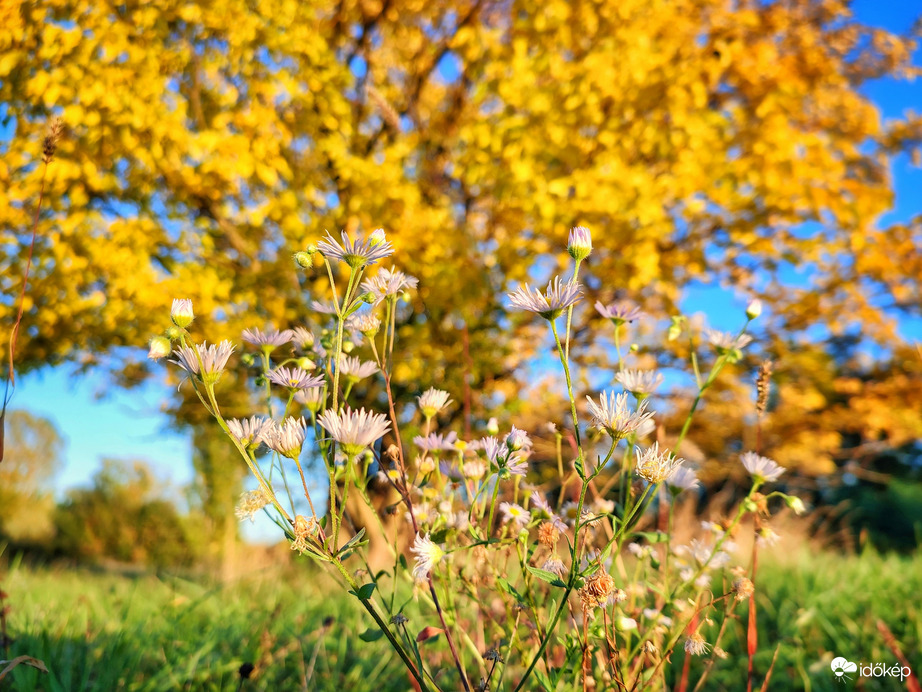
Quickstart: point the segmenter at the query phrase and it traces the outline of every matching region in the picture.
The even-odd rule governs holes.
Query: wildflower
[[[272,383],[288,389],[293,392],[299,390],[322,387],[325,383],[325,378],[322,376],[312,376],[305,370],[299,367],[291,368],[282,366],[277,368],[268,374],[268,380]]]
[[[362,241],[357,238],[354,242],[350,240],[346,232],[342,230],[341,234],[342,244],[338,243],[330,234],[316,244],[318,249],[327,259],[334,259],[348,264],[353,270],[365,265],[373,264],[393,253],[393,247],[384,237],[384,233],[376,231],[366,240]]]
[[[498,434],[499,430],[498,421],[496,417],[492,417],[488,420],[486,429],[489,435],[494,436]]]
[[[566,573],[566,568],[562,560],[556,553],[552,553],[542,565],[541,569],[556,574],[562,578]]]
[[[377,305],[390,296],[396,296],[408,290],[417,288],[418,279],[393,268],[382,268],[375,276],[364,280],[361,285],[361,290],[372,295],[372,304]]]
[[[610,514],[614,511],[615,505],[614,501],[603,499],[605,498],[598,497],[593,500],[591,504],[592,510],[596,515]]]
[[[303,269],[309,269],[313,267],[313,257],[316,252],[316,247],[314,246],[304,251],[299,251],[293,254],[292,256],[297,266]]]
[[[309,539],[317,535],[319,531],[319,524],[314,517],[308,518],[300,514],[295,516],[293,531],[295,538],[290,547],[293,550],[298,552],[302,555],[307,552],[311,552],[310,547]]]
[[[685,490],[690,490],[699,486],[700,484],[695,472],[691,469],[684,466],[679,466],[668,479],[668,485],[671,493],[675,496]]]
[[[719,647],[715,646],[713,649],[713,654],[718,658],[723,659],[727,659],[729,656],[728,652]]]
[[[313,310],[319,313],[329,315],[338,315],[338,310],[335,304],[331,301],[325,301],[311,300],[311,306]]]
[[[646,398],[650,394],[657,389],[664,379],[663,375],[654,371],[630,370],[622,370],[616,374],[615,380],[623,386],[625,390],[631,393],[639,400]]]
[[[612,321],[616,326],[620,326],[626,323],[632,322],[647,315],[636,305],[629,301],[617,301],[606,306],[601,301],[597,301],[594,306],[599,313],[604,317]]]
[[[449,393],[445,391],[433,388],[429,388],[419,397],[417,397],[420,410],[425,418],[428,420],[432,418],[451,402]]]
[[[505,502],[501,502],[499,508],[502,514],[502,522],[506,523],[511,521],[515,523],[520,527],[526,526],[530,518],[529,512],[519,505],[514,503]]]
[[[435,470],[435,460],[427,455],[421,458],[417,457],[417,464],[420,474],[427,475]]]
[[[691,655],[697,656],[706,654],[708,650],[709,646],[699,632],[696,632],[686,639],[684,646],[685,652]]]
[[[171,340],[164,336],[155,336],[150,340],[148,358],[154,360],[158,360],[170,354],[171,350]]]
[[[793,496],[785,496],[785,501],[788,507],[794,511],[796,515],[801,515],[806,512],[806,508],[804,503],[799,497]]]
[[[526,432],[520,429],[518,429],[513,425],[512,429],[506,436],[504,440],[506,446],[509,450],[514,452],[531,446],[531,442]]]
[[[652,418],[654,413],[645,411],[646,401],[641,401],[638,406],[637,411],[632,411],[628,405],[628,395],[624,393],[617,395],[607,392],[601,392],[598,405],[591,398],[587,397],[589,412],[592,417],[591,425],[605,430],[611,437],[616,442],[637,430],[643,422]]]
[[[757,318],[761,315],[762,309],[762,302],[758,299],[753,299],[748,305],[746,309],[746,316],[749,320],[753,320]]]
[[[280,331],[271,327],[264,332],[258,329],[245,329],[242,333],[242,339],[257,347],[265,353],[269,354],[276,348],[290,342],[294,339],[295,335],[291,330],[287,329]]]
[[[622,616],[617,621],[617,629],[621,631],[631,631],[637,629],[637,624],[636,619]]]
[[[756,454],[750,451],[741,455],[740,460],[757,485],[761,485],[762,483],[775,481],[785,472],[784,468],[780,466],[774,461],[768,458]]]
[[[715,546],[693,538],[688,546],[677,546],[674,551],[679,556],[687,556],[691,557],[695,564],[700,567],[707,564],[709,568],[716,569],[724,566],[730,561],[730,555],[722,550],[715,553],[714,550]],[[726,541],[722,544],[726,550],[731,550],[735,547],[731,541]],[[683,579],[688,580],[684,576]]]
[[[303,327],[297,327],[291,330],[292,336],[291,342],[292,341],[297,349],[303,351],[309,350],[314,346],[315,340],[314,336],[310,331]]]
[[[500,476],[505,479],[512,475],[516,475],[524,477],[527,473],[528,465],[526,458],[522,457],[519,453],[513,452],[505,460],[504,466],[500,470]]]
[[[349,407],[338,413],[328,410],[323,413],[318,422],[342,447],[347,456],[354,457],[370,446],[390,429],[390,424],[384,415],[365,411],[364,408],[354,412]]]
[[[426,437],[418,436],[414,436],[414,443],[423,450],[427,452],[435,452],[445,450],[454,450],[457,439],[457,433],[451,431],[445,435],[432,433]]]
[[[378,372],[379,368],[374,362],[368,361],[361,361],[356,357],[342,355],[340,359],[340,373],[349,381],[356,382]]]
[[[369,338],[373,338],[379,331],[381,322],[377,316],[371,313],[360,314],[353,315],[347,320],[346,327],[351,331],[357,332]]]
[[[174,324],[181,329],[185,329],[193,322],[194,318],[193,305],[191,299],[175,299],[172,301],[171,314],[171,319]]]
[[[642,546],[637,543],[630,543],[627,547],[632,554],[639,559],[643,559],[653,554],[653,546],[646,545]]]
[[[538,541],[540,544],[552,549],[556,546],[560,536],[560,532],[553,523],[546,521],[539,526],[538,533]]]
[[[295,459],[299,457],[306,433],[306,424],[303,417],[298,418],[288,417],[282,423],[277,423],[265,433],[265,443],[272,450],[288,458]]]
[[[567,251],[578,262],[584,260],[591,254],[592,248],[591,231],[587,228],[582,226],[578,226],[571,229],[569,233]]]
[[[243,492],[235,508],[235,515],[239,520],[250,519],[252,522],[256,513],[271,502],[270,498],[266,494],[262,489]]]
[[[657,484],[667,480],[684,461],[684,459],[675,457],[672,453],[667,450],[660,451],[658,441],[651,446],[638,454],[636,464],[636,471],[639,476],[652,484]]]
[[[465,479],[472,480],[479,480],[484,477],[487,469],[486,465],[482,460],[476,459],[464,463],[461,468],[462,475]]]
[[[738,335],[732,333],[706,328],[704,331],[708,341],[712,344],[719,355],[723,355],[743,348],[752,342],[752,337],[744,334]]]
[[[581,296],[581,288],[579,283],[573,281],[562,284],[559,277],[555,277],[548,285],[544,295],[537,289],[532,289],[527,283],[514,292],[508,295],[514,307],[536,313],[549,321],[553,321],[566,309],[577,302]]]
[[[411,551],[416,556],[416,560],[413,572],[414,579],[418,582],[424,582],[435,565],[436,565],[444,558],[445,554],[441,547],[431,541],[428,534],[425,537],[418,533]]]
[[[312,413],[317,414],[324,405],[326,399],[326,395],[323,389],[318,387],[311,387],[311,388],[300,390],[295,393],[295,400],[306,408]]]
[[[762,547],[767,547],[776,544],[780,539],[780,535],[775,532],[771,528],[766,526],[767,527],[762,527],[758,530],[756,539],[759,546]]]
[[[172,352],[177,356],[177,360],[171,360],[206,385],[212,385],[218,381],[226,366],[228,360],[234,349],[232,343],[226,340],[217,345],[208,345],[204,342],[193,347],[181,346]]]
[[[754,584],[750,579],[743,577],[738,577],[733,584],[733,590],[737,601],[746,601],[754,592]]]
[[[241,420],[235,419],[228,420],[227,424],[230,435],[234,437],[242,446],[248,450],[255,450],[260,444],[265,442],[267,434],[274,424],[271,419],[257,416],[253,416],[248,419]]]

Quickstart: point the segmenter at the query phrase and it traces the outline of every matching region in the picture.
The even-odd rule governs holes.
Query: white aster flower
[[[587,228],[582,226],[578,226],[571,229],[569,233],[567,250],[571,257],[579,262],[585,259],[591,254],[592,246],[591,231]]]
[[[664,379],[663,375],[654,371],[632,370],[629,369],[618,372],[614,379],[621,384],[627,391],[631,393],[639,400],[645,398],[650,394],[657,389]]]
[[[514,307],[536,313],[550,321],[554,320],[566,309],[577,302],[581,296],[581,288],[578,282],[561,283],[560,277],[555,277],[548,285],[544,295],[537,289],[533,289],[526,283],[514,292],[508,295]]]
[[[307,389],[296,391],[294,399],[312,413],[317,414],[324,406],[326,399],[326,394],[323,388],[313,387]]]
[[[657,484],[667,480],[684,461],[684,459],[675,457],[669,450],[660,450],[657,441],[651,446],[637,454],[635,470],[639,476],[652,484]]]
[[[636,411],[632,411],[628,403],[628,393],[616,394],[612,392],[601,392],[598,405],[589,397],[587,397],[589,412],[592,417],[591,425],[603,429],[616,441],[620,440],[639,429],[643,422],[652,418],[655,412],[645,412],[646,401],[641,401]]]
[[[204,342],[193,347],[187,346],[181,346],[172,352],[177,356],[177,360],[171,360],[206,385],[212,385],[218,381],[226,366],[228,360],[234,349],[233,344],[226,340],[217,345],[208,345]]]
[[[526,526],[530,518],[529,512],[519,505],[514,503],[506,502],[501,502],[499,508],[502,514],[502,522],[505,523],[512,521],[520,527]]]
[[[486,473],[487,467],[483,461],[479,459],[475,459],[466,462],[462,465],[461,470],[462,475],[465,479],[474,481],[482,479]]]
[[[604,317],[610,320],[617,326],[627,323],[632,322],[645,316],[645,314],[638,306],[631,302],[626,300],[622,300],[606,305],[600,301],[595,302],[595,309]]]
[[[345,454],[350,457],[354,457],[373,444],[386,433],[390,430],[390,424],[385,415],[367,412],[363,408],[357,411],[353,411],[347,407],[338,414],[329,409],[320,416],[318,422],[341,446]]]
[[[362,361],[357,357],[341,355],[340,360],[340,374],[348,380],[356,382],[378,372],[379,368],[373,361]]]
[[[184,329],[190,325],[194,319],[193,305],[191,299],[175,299],[172,301],[171,314],[171,319],[174,324],[182,329]]]
[[[316,244],[318,249],[328,260],[334,259],[346,263],[353,269],[357,269],[362,266],[373,264],[393,253],[393,246],[384,239],[384,233],[376,231],[365,241],[358,239],[352,241],[346,232],[342,230],[341,234],[342,244],[338,243],[330,234]]]
[[[426,452],[434,452],[452,450],[456,449],[457,437],[457,432],[451,431],[444,435],[436,433],[432,433],[426,437],[420,436],[414,437],[414,443],[421,449]]]
[[[411,551],[416,557],[413,573],[414,578],[417,583],[425,582],[432,569],[444,558],[445,554],[444,550],[439,546],[431,541],[428,534],[425,537],[418,533]]]
[[[172,343],[169,338],[162,336],[155,336],[150,340],[148,358],[154,360],[158,360],[170,354],[172,347]]]
[[[772,482],[778,479],[785,471],[785,469],[772,460],[750,451],[741,455],[740,459],[743,465],[750,474],[755,482],[760,485],[766,482]]]
[[[298,418],[288,417],[282,422],[278,422],[265,434],[265,443],[271,449],[288,458],[295,459],[299,457],[306,433],[306,424],[303,417]]]
[[[434,388],[428,388],[421,396],[417,397],[420,410],[426,419],[432,418],[451,402],[449,393],[445,391]]]
[[[369,338],[373,338],[379,331],[381,322],[379,318],[373,313],[364,313],[360,314],[354,314],[347,319],[345,326],[349,331],[357,332]]]
[[[373,297],[373,304],[377,305],[390,296],[396,296],[406,291],[414,289],[418,286],[418,279],[393,268],[382,268],[375,276],[364,280],[361,285],[361,290],[365,293],[370,293]]]
[[[734,350],[743,348],[752,342],[752,337],[745,334],[740,335],[707,328],[705,328],[704,332],[708,341],[712,344],[719,355],[721,355]]]
[[[232,419],[227,421],[229,433],[236,439],[246,448],[251,450],[256,448],[265,441],[267,433],[272,429],[274,423],[271,419],[255,415],[245,420]]]
[[[292,391],[323,387],[325,383],[325,378],[321,375],[317,376],[313,376],[305,370],[299,367],[290,368],[285,366],[280,366],[268,374],[268,380],[272,383],[288,389]]]
[[[270,327],[264,332],[257,328],[251,329],[245,329],[242,333],[242,338],[249,343],[258,347],[267,354],[272,352],[276,348],[290,342],[294,339],[295,335],[293,331],[288,329],[280,331],[272,327]]]
[[[683,491],[692,489],[697,487],[701,484],[694,471],[688,467],[680,466],[674,470],[667,483],[673,495],[677,495]]]

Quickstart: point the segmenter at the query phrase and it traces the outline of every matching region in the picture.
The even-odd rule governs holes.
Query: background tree
[[[288,256],[328,230],[387,228],[404,269],[420,277],[421,289],[402,325],[404,356],[395,378],[404,393],[438,382],[474,413],[519,397],[518,367],[548,346],[516,317],[506,318],[502,292],[518,279],[544,281],[557,269],[547,255],[579,221],[596,231],[585,302],[631,294],[659,317],[672,313],[688,283],[708,280],[767,301],[763,349],[778,360],[778,377],[800,378],[795,351],[859,333],[862,341],[899,347],[894,315],[919,314],[922,254],[919,222],[883,227],[878,221],[894,200],[887,168],[896,153],[917,148],[922,134],[918,117],[886,124],[860,88],[873,78],[914,76],[913,41],[854,22],[847,3],[838,0],[728,3],[718,0],[587,2],[355,0],[340,2],[186,2],[101,4],[82,0],[6,3],[0,30],[0,102],[9,137],[0,147],[0,232],[5,253],[0,294],[13,296],[21,272],[19,254],[37,184],[38,133],[51,112],[62,113],[69,129],[49,178],[50,203],[40,225],[39,258],[20,344],[22,368],[65,359],[112,370],[120,384],[132,384],[149,374],[135,346],[160,329],[172,296],[193,298],[202,332],[215,339],[262,321],[285,326],[306,314],[305,290],[324,298],[313,276],[297,274]],[[839,423],[822,407],[795,421],[831,441]],[[879,409],[852,417],[863,434],[894,429],[873,421]],[[894,395],[882,413],[896,422],[913,411]],[[599,319],[586,309],[576,317],[588,340]],[[918,384],[918,367],[901,363],[898,375]],[[9,300],[0,303],[8,323]]]
[[[0,469],[0,534],[16,542],[44,542],[51,538],[54,530],[52,519],[54,500],[51,490],[54,474],[61,464],[65,442],[51,421],[22,410],[10,411],[7,420],[6,455]]]

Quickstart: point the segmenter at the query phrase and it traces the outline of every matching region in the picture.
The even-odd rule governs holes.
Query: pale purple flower
[[[332,315],[336,315],[338,311],[336,305],[331,301],[325,301],[311,300],[311,306],[313,310],[322,314]]]
[[[386,433],[390,430],[390,424],[385,415],[368,412],[363,409],[354,411],[348,408],[338,413],[328,410],[321,415],[318,422],[341,446],[347,456],[354,457],[373,444]]]
[[[513,293],[508,295],[514,307],[536,313],[550,321],[554,320],[566,309],[577,302],[581,296],[581,288],[578,282],[571,281],[566,283],[561,283],[560,277],[555,277],[548,285],[544,295],[537,289],[532,289],[527,283],[520,287]]]
[[[504,442],[507,448],[511,451],[516,451],[531,447],[531,441],[528,435],[524,430],[518,429],[513,425],[511,430],[504,439]]]
[[[523,457],[517,452],[511,452],[506,459],[504,467],[500,471],[502,477],[504,471],[511,475],[526,476],[528,468],[527,458]]]
[[[349,331],[356,332],[370,338],[375,336],[379,331],[381,322],[377,315],[370,313],[365,313],[361,314],[354,314],[347,319],[345,326]]]
[[[741,462],[752,477],[759,484],[775,481],[785,472],[785,469],[772,460],[750,451],[742,454],[740,458]]]
[[[233,344],[226,340],[217,345],[208,345],[204,342],[193,347],[187,346],[181,346],[172,352],[177,356],[177,360],[171,360],[206,385],[211,385],[218,381],[226,366],[228,360],[234,349]]]
[[[170,354],[172,347],[172,343],[169,338],[162,336],[155,336],[150,340],[148,358],[154,360],[158,360]]]
[[[578,261],[584,260],[591,254],[592,248],[592,244],[591,233],[589,229],[583,226],[576,226],[569,231],[567,250],[571,257]]]
[[[425,437],[421,436],[414,437],[414,443],[421,449],[426,452],[433,452],[445,450],[452,450],[456,449],[457,435],[453,430],[445,435],[433,433]]]
[[[392,268],[382,268],[375,276],[365,279],[361,285],[361,290],[365,293],[371,293],[373,297],[373,304],[378,305],[389,296],[396,296],[408,290],[416,289],[419,280],[400,271]]]
[[[189,326],[194,319],[193,305],[191,299],[173,299],[171,309],[171,319],[175,325],[183,329]]]
[[[379,371],[378,365],[371,361],[362,361],[357,357],[341,355],[340,360],[340,374],[346,378],[355,382],[365,378]]]
[[[635,304],[626,300],[613,302],[607,306],[600,301],[595,302],[595,309],[604,317],[612,321],[614,324],[619,326],[625,323],[630,323],[647,315]]]
[[[272,450],[288,458],[295,459],[299,457],[306,436],[306,424],[303,417],[297,418],[289,417],[281,422],[276,422],[274,426],[268,430],[265,436],[265,443]]]
[[[295,393],[295,400],[316,415],[324,405],[326,398],[326,392],[321,388],[312,387],[304,390],[300,390]]]
[[[601,392],[598,405],[590,397],[586,397],[590,415],[592,416],[591,425],[603,429],[616,441],[620,440],[637,431],[645,421],[652,419],[654,412],[645,412],[646,401],[641,401],[635,412],[630,408],[627,393],[616,394],[609,392]]]
[[[696,473],[691,469],[684,466],[679,466],[672,474],[669,478],[667,483],[672,493],[676,495],[685,490],[690,490],[699,486],[700,482],[697,477]]]
[[[245,420],[232,419],[227,421],[228,429],[231,435],[241,443],[247,449],[256,449],[260,444],[265,442],[267,433],[273,428],[274,422],[269,418],[257,416],[253,416]]]
[[[303,327],[297,327],[291,330],[292,334],[292,340],[298,350],[305,351],[310,349],[314,346],[315,340],[314,336],[310,331]]]
[[[281,366],[272,371],[268,375],[268,380],[272,383],[291,390],[302,390],[311,388],[322,387],[325,383],[325,378],[321,375],[313,376],[305,370],[299,367],[290,368],[285,366]]]
[[[251,329],[245,329],[242,333],[242,338],[249,343],[258,347],[262,350],[268,353],[280,346],[290,342],[294,339],[295,335],[291,330],[287,329],[280,331],[272,327],[270,327],[264,332],[257,328]]]
[[[705,328],[704,333],[709,342],[714,346],[716,351],[721,355],[735,349],[741,349],[752,342],[752,337],[743,333],[739,335],[708,328]]]
[[[438,413],[451,402],[449,393],[443,390],[432,388],[428,388],[421,396],[417,397],[420,410],[425,418],[430,419]]]
[[[614,378],[628,391],[638,398],[643,398],[657,389],[664,379],[663,375],[654,371],[630,370],[619,371]]]
[[[352,241],[344,230],[341,234],[342,244],[339,243],[329,234],[322,240],[317,243],[318,250],[329,260],[333,259],[341,261],[347,264],[353,269],[372,264],[392,254],[394,250],[390,242],[384,239],[384,234],[376,231],[367,239],[363,241],[359,239]]]

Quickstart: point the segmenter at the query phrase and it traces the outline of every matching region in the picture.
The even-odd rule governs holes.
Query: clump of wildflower
[[[733,584],[733,591],[737,601],[746,601],[754,592],[755,588],[753,583],[750,579],[743,577],[738,577]]]
[[[390,424],[384,415],[371,412],[366,412],[364,408],[354,411],[348,408],[338,413],[328,409],[322,414],[318,421],[321,426],[330,433],[334,440],[340,444],[344,453],[350,457],[355,457],[375,442],[390,430]]]
[[[638,306],[631,302],[626,300],[622,300],[606,305],[600,301],[597,301],[594,306],[601,316],[612,321],[617,326],[632,322],[645,316],[645,314]]]
[[[707,653],[709,646],[700,633],[696,631],[696,632],[686,639],[684,646],[685,652],[690,655],[697,656],[703,655]]]
[[[256,513],[272,501],[262,489],[243,492],[235,508],[235,516],[240,520],[250,519],[252,522]]]
[[[555,277],[548,285],[544,295],[537,289],[532,289],[527,283],[514,292],[508,295],[514,307],[533,312],[550,321],[555,320],[565,310],[576,303],[581,298],[581,286],[576,282],[561,283],[560,277]]]
[[[288,389],[292,392],[312,388],[322,387],[325,383],[325,378],[322,376],[311,376],[309,372],[299,367],[291,368],[281,366],[272,371],[268,375],[268,380],[272,383]]]
[[[276,348],[290,342],[296,337],[292,330],[287,329],[280,331],[271,327],[264,332],[257,328],[251,329],[245,329],[242,333],[243,340],[257,347],[267,355]]]
[[[298,418],[288,417],[282,423],[277,423],[265,433],[265,443],[271,449],[286,457],[293,459],[298,459],[303,445],[306,433],[306,424],[303,417]]]
[[[615,380],[621,384],[625,389],[636,397],[640,401],[646,398],[657,389],[664,379],[663,375],[654,371],[630,370],[619,371],[615,376]]]
[[[585,259],[591,254],[592,246],[591,232],[588,228],[581,226],[576,226],[570,230],[568,240],[567,250],[572,258],[579,262]]]
[[[667,450],[660,450],[658,442],[654,442],[654,444],[638,454],[636,464],[636,471],[639,476],[651,484],[657,484],[669,479],[685,460],[677,457]]]
[[[322,240],[317,243],[317,249],[329,260],[336,260],[341,261],[348,265],[354,270],[362,266],[373,264],[393,253],[393,247],[385,238],[383,230],[378,229],[363,241],[357,238],[353,242],[345,231],[341,232],[342,243],[340,244],[329,234]]]
[[[154,360],[158,360],[170,354],[172,346],[170,339],[164,336],[155,336],[150,340],[149,347],[148,359]]]
[[[434,388],[428,388],[421,396],[417,397],[420,410],[425,418],[428,420],[432,418],[437,414],[451,402],[449,393],[445,391]]]
[[[177,360],[171,360],[207,386],[212,385],[219,380],[234,349],[233,344],[226,340],[217,345],[208,345],[204,342],[193,347],[187,346],[181,346],[172,352],[177,356]]]
[[[393,268],[382,268],[375,276],[364,280],[361,285],[361,290],[367,294],[371,294],[371,300],[374,305],[378,305],[388,297],[395,296],[417,287],[418,279]]]
[[[188,327],[194,320],[193,302],[189,299],[175,299],[172,301],[171,314],[171,320],[179,328],[184,329]]]
[[[587,397],[589,412],[592,417],[591,425],[605,430],[611,437],[616,442],[638,430],[643,422],[652,418],[654,413],[645,411],[646,401],[641,401],[636,411],[632,411],[628,404],[628,395],[624,393],[616,395],[608,392],[601,392],[599,399],[599,404],[594,403],[593,398]]]
[[[741,455],[740,459],[743,465],[750,474],[757,485],[777,480],[785,471],[785,469],[772,460],[750,451]]]
[[[259,445],[265,442],[267,434],[273,428],[274,423],[271,419],[257,416],[253,416],[248,419],[241,420],[235,419],[228,420],[227,424],[229,432],[246,449],[252,451],[259,447]]]
[[[424,582],[433,568],[444,558],[445,554],[444,550],[439,546],[430,540],[429,535],[418,534],[410,551],[416,556],[413,574],[415,581],[420,582]]]

